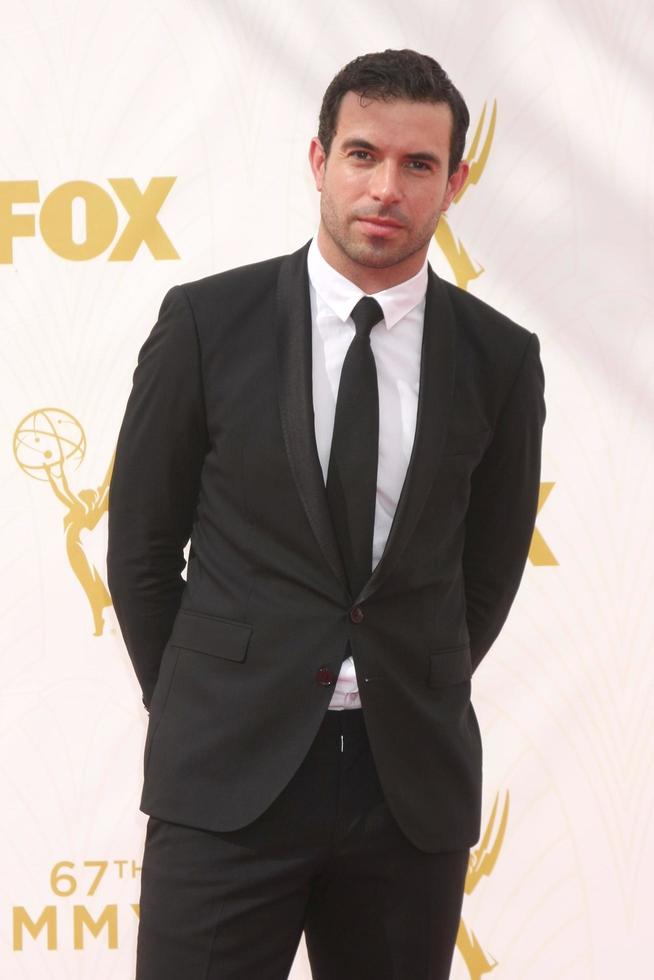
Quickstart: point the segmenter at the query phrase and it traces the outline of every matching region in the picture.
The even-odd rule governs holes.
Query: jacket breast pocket
[[[453,647],[447,648],[431,655],[430,661],[427,685],[435,688],[453,685],[469,681],[472,675],[472,668],[470,647],[468,643]]]
[[[169,641],[170,645],[232,662],[241,662],[245,661],[252,632],[250,625],[205,614],[183,609],[178,612]]]

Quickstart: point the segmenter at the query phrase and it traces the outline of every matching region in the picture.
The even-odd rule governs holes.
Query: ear
[[[469,172],[469,164],[465,161],[461,161],[456,171],[449,177],[446,191],[441,208],[441,213],[447,211],[453,199],[459,192],[467,181]]]
[[[319,192],[322,191],[326,161],[326,155],[319,139],[315,136],[311,141],[309,151],[309,160],[316,187]]]

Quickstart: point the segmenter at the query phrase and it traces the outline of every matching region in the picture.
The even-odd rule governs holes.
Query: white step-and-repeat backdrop
[[[337,69],[359,52],[412,46],[439,59],[467,98],[472,118],[468,149],[475,175],[439,229],[430,257],[436,269],[538,333],[542,346],[548,405],[540,512],[522,590],[501,638],[475,677],[473,694],[485,738],[484,835],[473,855],[452,977],[456,980],[611,980],[651,975],[651,883],[654,872],[654,616],[654,448],[654,248],[654,10],[649,0],[405,0],[86,0],[3,0],[0,37],[0,577],[1,676],[0,699],[0,974],[3,980],[127,980],[132,975],[145,818],[138,810],[145,717],[107,592],[105,563],[107,490],[112,454],[137,354],[169,285],[299,247],[317,227],[318,201],[305,159],[323,90]],[[301,949],[292,978],[310,975]]]

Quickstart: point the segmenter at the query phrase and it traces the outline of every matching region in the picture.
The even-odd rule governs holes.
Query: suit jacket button
[[[360,606],[354,606],[350,611],[349,616],[352,623],[358,624],[362,622],[364,618],[364,613]]]
[[[328,687],[333,685],[336,679],[334,673],[324,666],[319,668],[316,674],[316,681],[322,686],[326,686]]]

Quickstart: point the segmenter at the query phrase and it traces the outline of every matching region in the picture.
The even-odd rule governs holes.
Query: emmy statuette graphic
[[[471,852],[465,887],[466,894],[472,894],[483,876],[490,876],[498,858],[505,837],[509,812],[509,796],[507,792],[499,820],[498,815],[499,794],[495,799],[488,823],[479,846]],[[454,198],[452,203],[457,204],[472,185],[479,182],[488,161],[495,133],[497,118],[497,104],[494,100],[487,128],[484,136],[487,108],[484,103],[465,161],[469,164],[468,178]],[[466,291],[470,283],[484,272],[484,268],[474,263],[460,239],[456,237],[444,213],[439,220],[434,237],[451,268],[457,285]],[[475,934],[461,918],[457,939],[457,947],[465,962],[471,980],[479,980],[497,966],[497,961],[486,954]],[[535,527],[528,559],[535,565],[558,565],[557,560],[540,532]],[[539,513],[553,487],[554,483],[541,483],[537,509]]]
[[[435,239],[451,267],[455,277],[456,284],[466,290],[470,282],[482,274],[485,270],[480,266],[476,268],[460,239],[456,238],[444,213],[439,220],[435,234]],[[471,186],[478,183],[486,166],[494,138],[497,115],[497,105],[495,101],[481,151],[479,146],[484,128],[487,108],[485,104],[478,122],[469,151],[465,159],[469,166],[468,178],[453,199],[453,203],[457,204]]]
[[[452,270],[457,285],[461,288],[467,290],[470,282],[479,277],[485,271],[483,267],[474,263],[460,239],[456,237],[444,213],[439,220],[434,237]],[[487,104],[484,105],[475,130],[470,147],[465,159],[469,166],[468,178],[453,199],[453,204],[457,204],[472,185],[477,185],[487,164],[493,143],[497,119],[497,104],[495,100],[480,150],[486,120]],[[539,530],[535,528],[528,557],[532,564],[542,566],[555,566],[559,563]],[[541,483],[538,504],[539,514],[555,483]]]
[[[31,478],[48,483],[53,493],[66,509],[63,521],[66,552],[71,567],[86,595],[91,609],[95,636],[102,635],[104,628],[103,610],[112,605],[111,598],[99,572],[87,556],[81,539],[82,531],[93,531],[107,510],[109,484],[113,466],[113,454],[102,484],[96,488],[73,490],[69,476],[82,462],[86,449],[86,439],[82,426],[71,414],[59,408],[45,407],[30,413],[19,424],[14,435],[14,456],[21,469]]]
[[[496,864],[505,836],[509,812],[509,795],[507,791],[499,821],[498,816],[499,793],[496,798],[482,838],[478,847],[471,851],[465,885],[465,893],[470,894],[476,889],[482,877],[490,876]],[[475,934],[466,924],[462,917],[459,927],[456,944],[465,962],[471,980],[479,980],[497,966],[497,961],[493,959],[485,952]]]

